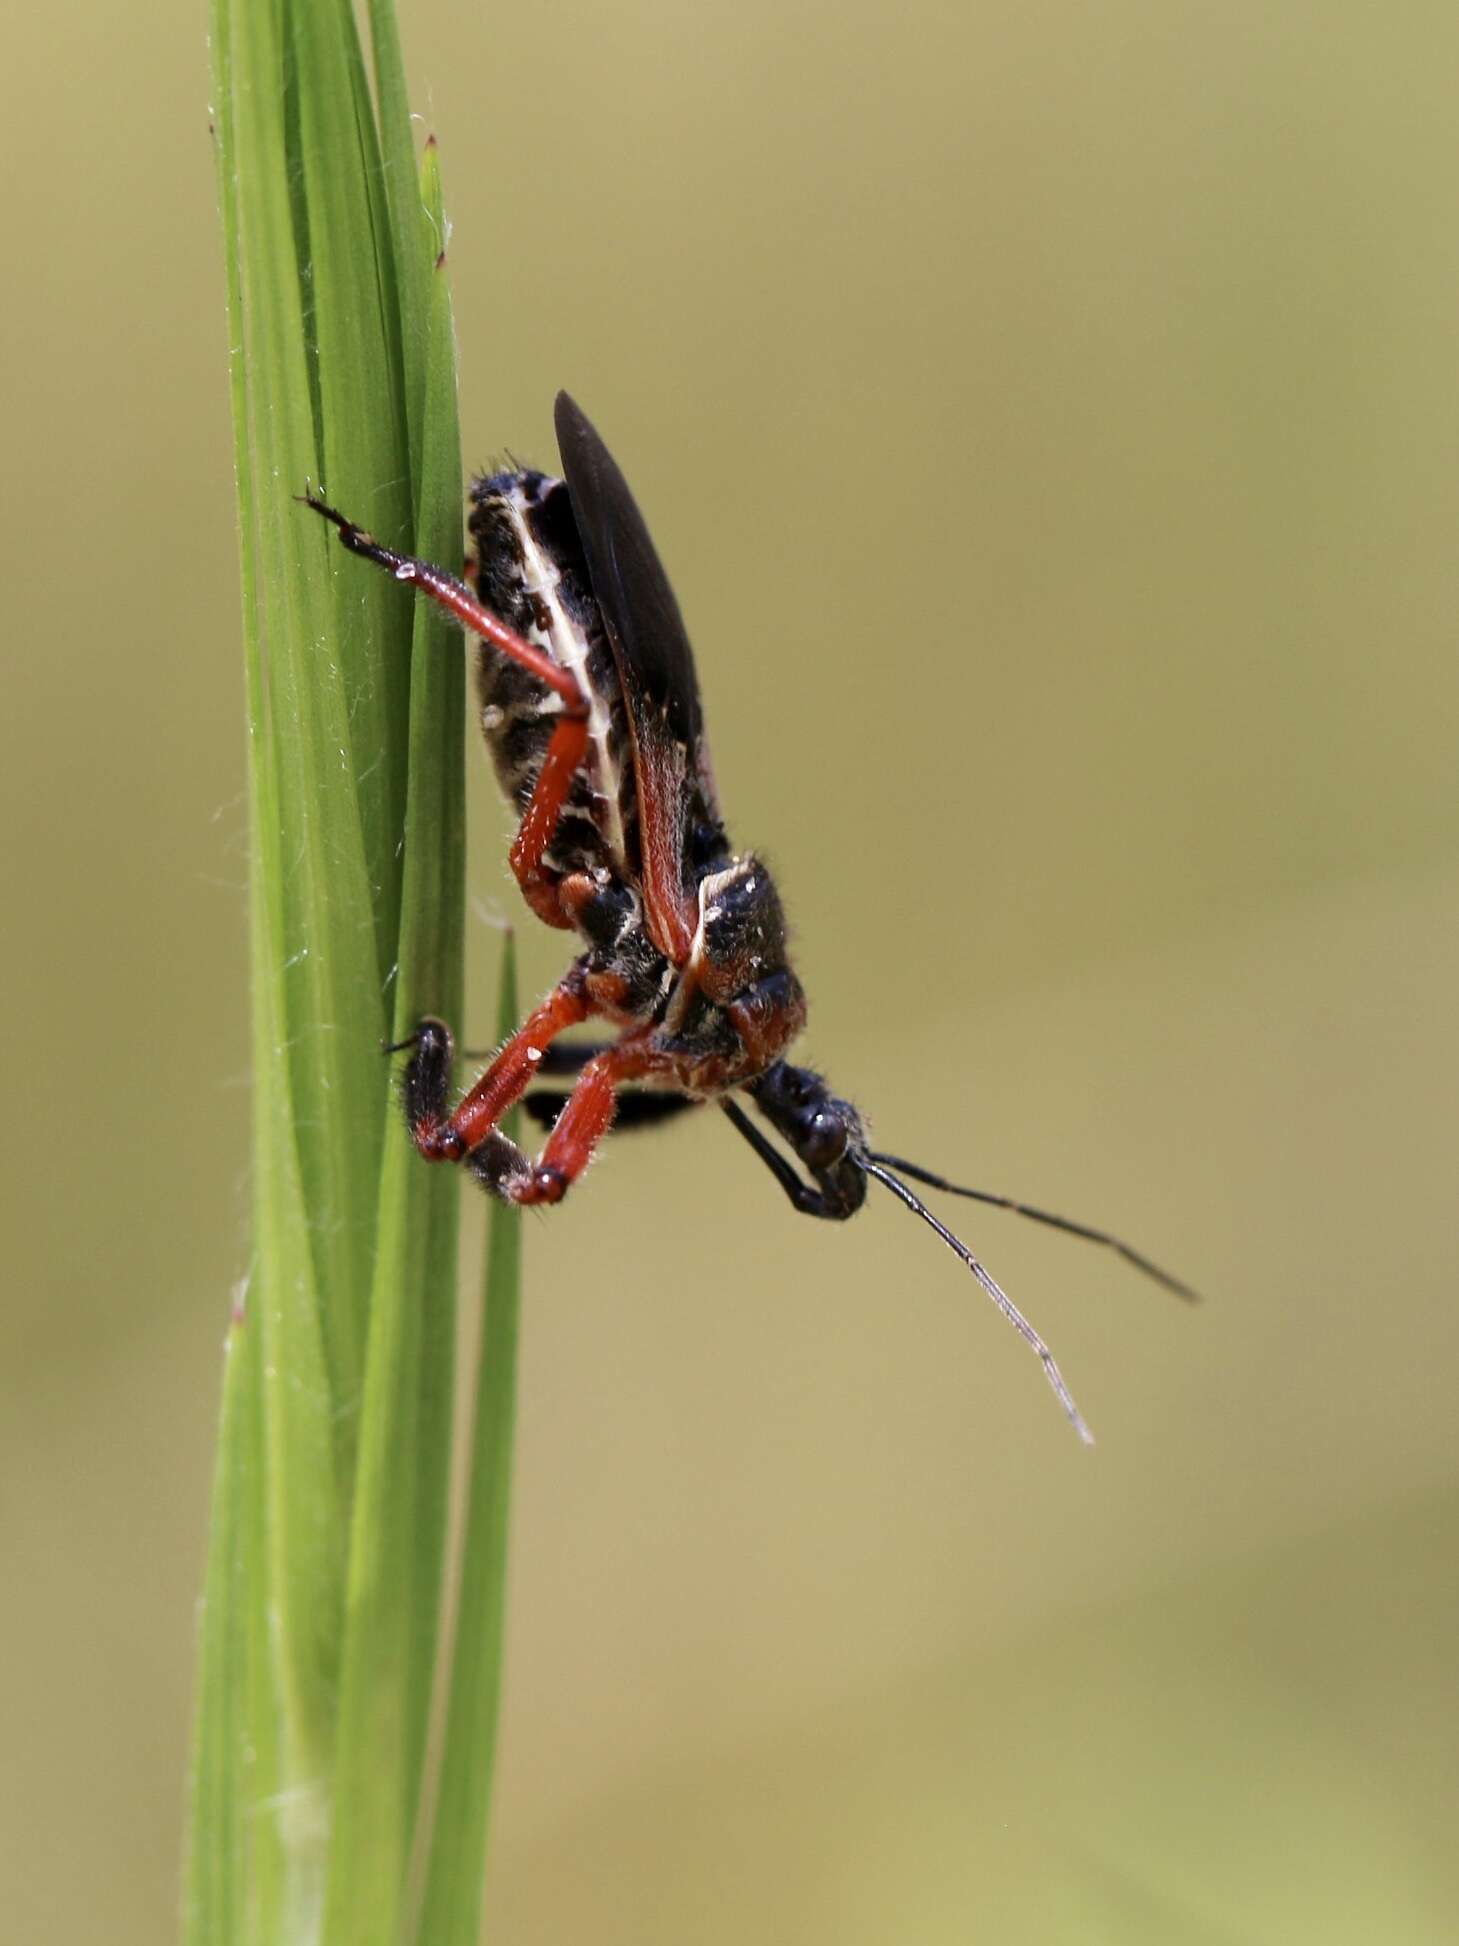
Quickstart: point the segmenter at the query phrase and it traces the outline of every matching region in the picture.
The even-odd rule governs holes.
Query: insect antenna
[[[1163,1269],[1135,1248],[1109,1233],[999,1194],[957,1185],[903,1158],[873,1151],[867,1160],[897,1169],[921,1183],[936,1189],[1017,1213],[1032,1220],[1110,1249],[1138,1270],[1175,1295],[1191,1303],[1200,1302],[1199,1294],[1181,1280]]]
[[[867,1154],[859,1159],[866,1173],[886,1186],[906,1207],[925,1221],[972,1273],[1006,1319],[1025,1340],[1042,1363],[1046,1377],[1082,1442],[1091,1446],[1095,1441],[1047,1345],[986,1269],[948,1228],[934,1215],[907,1184],[884,1165],[886,1159]]]

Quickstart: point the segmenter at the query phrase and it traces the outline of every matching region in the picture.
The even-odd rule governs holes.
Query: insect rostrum
[[[476,480],[471,489],[476,591],[442,569],[387,549],[319,498],[307,502],[337,527],[342,544],[436,601],[476,636],[481,725],[502,788],[522,816],[509,861],[528,905],[545,924],[578,934],[585,950],[453,1108],[453,1038],[443,1022],[425,1019],[407,1042],[404,1101],[414,1143],[425,1159],[461,1162],[493,1193],[515,1203],[558,1203],[584,1170],[617,1114],[624,1125],[661,1119],[691,1104],[716,1100],[802,1213],[841,1220],[857,1212],[875,1179],[938,1233],[1032,1346],[1081,1437],[1090,1434],[1046,1346],[969,1250],[937,1220],[902,1177],[1014,1209],[1108,1246],[1183,1297],[1188,1288],[1106,1233],[941,1178],[869,1148],[858,1112],[818,1075],[783,1059],[806,1019],[805,995],[788,961],[782,902],[762,861],[731,846],[717,798],[691,649],[674,594],[622,473],[584,413],[562,392],[554,413],[564,478],[522,469]],[[543,1072],[576,1073],[571,1093],[525,1099],[552,1128],[535,1163],[500,1132],[499,1123]],[[585,1047],[554,1043],[562,1032],[591,1020],[611,1025],[616,1037]],[[803,1175],[739,1104],[744,1095],[804,1167]]]

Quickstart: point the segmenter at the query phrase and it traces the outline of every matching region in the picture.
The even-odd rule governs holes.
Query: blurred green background
[[[1210,1292],[1192,1315],[1096,1252],[966,1205],[958,1223],[1050,1338],[1101,1442],[1082,1453],[1024,1350],[935,1241],[883,1199],[846,1230],[800,1221],[718,1116],[616,1146],[572,1203],[531,1227],[505,1730],[489,1897],[496,1939],[518,1942],[1430,1942],[1454,1937],[1459,1499],[1452,1404],[1459,856],[1455,350],[1459,305],[1451,8],[1144,4],[473,6],[401,0],[413,93],[447,170],[468,466],[510,451],[549,463],[552,392],[568,384],[602,426],[647,508],[695,635],[722,791],[736,836],[776,864],[813,1006],[806,1051],[869,1111],[887,1147],[1124,1231]],[[170,1937],[220,1346],[248,1229],[244,748],[224,332],[202,8],[59,0],[7,24],[4,369],[7,705],[0,717],[9,1088],[1,1403],[0,1910],[14,1940],[152,1942]],[[473,755],[474,1040],[489,1037],[494,918],[518,914],[485,762]],[[523,929],[526,985],[554,977],[566,942]]]

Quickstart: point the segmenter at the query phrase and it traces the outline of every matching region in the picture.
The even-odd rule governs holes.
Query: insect
[[[789,962],[782,902],[764,862],[730,844],[715,788],[692,652],[676,599],[624,476],[585,414],[564,391],[556,399],[555,422],[564,478],[518,469],[474,480],[471,491],[476,590],[443,569],[391,550],[312,494],[306,502],[334,525],[344,546],[436,602],[476,637],[480,722],[502,789],[521,815],[509,862],[528,906],[547,925],[576,933],[584,946],[559,982],[452,1107],[453,1037],[444,1022],[428,1017],[393,1052],[408,1050],[402,1102],[421,1157],[461,1163],[492,1193],[516,1204],[557,1204],[582,1174],[611,1125],[644,1125],[713,1100],[769,1169],[797,1211],[837,1221],[856,1214],[876,1181],[934,1230],[1033,1349],[1079,1436],[1091,1435],[1046,1344],[966,1245],[942,1224],[907,1182],[1006,1208],[1107,1247],[1178,1296],[1193,1298],[1190,1288],[1112,1235],[992,1193],[969,1189],[870,1145],[860,1114],[818,1074],[784,1059],[806,1019],[806,996]],[[500,1131],[501,1118],[522,1099],[529,1112],[551,1130],[535,1162]],[[589,1020],[610,1024],[615,1038],[583,1047],[557,1038]],[[570,1092],[528,1091],[541,1074],[576,1074]],[[803,1174],[745,1111],[743,1096],[803,1166]]]

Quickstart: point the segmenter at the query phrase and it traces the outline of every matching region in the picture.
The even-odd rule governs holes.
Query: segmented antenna
[[[957,1185],[903,1158],[884,1153],[868,1152],[868,1161],[899,1170],[930,1187],[1013,1212],[1045,1225],[1113,1250],[1135,1268],[1172,1293],[1189,1302],[1200,1302],[1199,1294],[1181,1280],[1163,1269],[1135,1248],[1109,1233],[999,1194]]]
[[[1009,1323],[1021,1335],[1039,1358],[1051,1386],[1081,1440],[1087,1445],[1094,1445],[1093,1437],[1047,1345],[982,1264],[954,1234],[942,1224],[913,1191],[876,1156],[866,1155],[860,1159],[867,1174],[882,1183],[910,1210],[923,1219],[968,1268]]]

